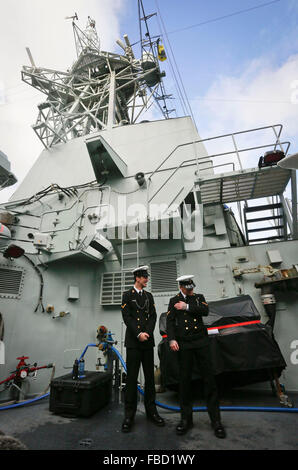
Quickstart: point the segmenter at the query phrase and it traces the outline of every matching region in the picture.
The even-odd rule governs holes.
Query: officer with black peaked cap
[[[154,301],[152,294],[144,289],[147,285],[148,279],[148,266],[140,266],[133,270],[135,282],[134,287],[123,293],[121,309],[124,322],[126,326],[125,342],[126,352],[127,380],[125,394],[125,418],[122,425],[122,432],[129,432],[133,424],[137,406],[137,380],[141,363],[142,363],[145,379],[144,402],[147,418],[158,426],[164,426],[164,421],[159,415],[156,408],[155,401],[154,364],[154,332],[157,316]]]
[[[219,438],[224,438],[226,434],[220,419],[220,413],[216,382],[212,370],[212,365],[210,355],[208,332],[202,321],[202,316],[207,316],[209,312],[209,308],[203,295],[193,293],[194,286],[193,275],[183,275],[177,279],[180,287],[180,292],[174,297],[170,299],[167,315],[167,334],[169,343],[171,350],[178,353],[180,379],[179,388],[179,394],[181,413],[181,420],[176,429],[177,434],[185,434],[193,425],[192,410],[193,406],[192,401],[192,392],[191,381],[194,361],[197,361],[204,384],[204,393],[208,412],[215,435]]]

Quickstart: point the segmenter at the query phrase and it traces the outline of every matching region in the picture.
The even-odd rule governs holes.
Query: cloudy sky
[[[184,89],[199,132],[202,138],[274,124],[282,123],[284,127],[284,140],[291,140],[291,154],[298,151],[298,0],[209,0],[143,0],[146,14],[158,12],[158,16],[149,19],[152,35],[162,33],[169,60],[161,64],[167,74],[164,83],[168,93],[173,93],[176,99],[169,104],[169,108],[176,108],[177,115],[183,115],[177,80],[182,94]],[[114,40],[128,33],[132,43],[139,41],[139,29],[137,13],[137,0],[51,0],[50,8],[44,8],[45,2],[40,0],[11,0],[1,6],[0,25],[0,148],[10,159],[13,173],[22,180],[41,151],[42,146],[31,127],[37,116],[36,105],[44,100],[44,96],[21,81],[20,72],[22,65],[30,65],[25,48],[30,47],[35,63],[40,66],[64,71],[74,62],[75,54],[71,23],[64,18],[78,12],[80,28],[84,28],[88,15],[95,18],[102,49],[122,53]],[[1,191],[0,202],[6,201],[14,188]],[[253,167],[257,165],[259,154],[254,157]],[[139,45],[135,44],[135,55],[139,53]]]

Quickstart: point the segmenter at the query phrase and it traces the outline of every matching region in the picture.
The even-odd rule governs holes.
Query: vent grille
[[[129,288],[134,285],[134,275],[130,272],[123,272],[123,292],[120,285],[122,285],[121,280],[122,272],[112,272],[110,273],[104,273],[102,276],[101,288],[100,305],[120,305],[122,300],[122,293]]]
[[[13,269],[5,267],[0,267],[0,298],[19,298],[21,294],[23,285],[23,279],[24,271],[20,269]]]
[[[121,280],[122,272],[115,272],[103,273],[101,282],[100,305],[120,305],[122,300],[122,293],[130,288],[134,285],[134,275],[129,271],[123,273],[124,278],[123,281],[123,291],[121,288]],[[148,285],[148,289],[155,293],[176,292],[178,287],[176,280],[178,276],[177,269],[177,264],[176,259],[172,261],[158,262],[151,263],[150,268],[150,275],[149,279],[151,285]]]
[[[172,261],[160,262],[155,262],[150,264],[151,270],[151,288],[152,292],[168,292],[177,291],[178,286],[176,280],[178,276],[177,271],[177,264],[176,259]]]

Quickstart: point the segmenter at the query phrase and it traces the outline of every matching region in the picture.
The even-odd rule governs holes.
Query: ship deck
[[[17,438],[31,450],[61,451],[78,450],[97,450],[102,458],[110,455],[113,450],[119,456],[123,450],[123,455],[133,455],[133,451],[145,450],[151,452],[170,451],[233,450],[297,450],[297,412],[289,412],[289,408],[284,407],[284,411],[222,411],[222,421],[226,429],[227,435],[226,439],[217,439],[213,434],[207,412],[201,411],[194,412],[194,427],[185,436],[176,436],[175,427],[179,419],[179,412],[158,407],[159,414],[166,420],[166,426],[161,428],[146,420],[142,398],[140,397],[134,427],[130,433],[122,434],[121,427],[123,416],[123,406],[118,397],[113,397],[109,405],[87,418],[72,418],[56,415],[49,411],[49,399],[45,398],[32,404],[1,411],[1,422],[0,429],[3,433]],[[221,397],[220,406],[281,408],[278,398],[268,391],[252,391],[244,389],[232,390],[225,396]],[[157,394],[157,401],[170,406],[177,406],[177,394],[172,390]],[[298,399],[298,393],[289,393],[288,395],[294,406]],[[204,406],[204,400],[197,398],[194,406]]]

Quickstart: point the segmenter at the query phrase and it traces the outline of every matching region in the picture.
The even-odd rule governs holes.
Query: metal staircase
[[[282,203],[281,202],[264,205],[254,206],[249,207],[245,205],[243,211],[247,243],[251,244],[256,242],[287,239],[286,223]],[[270,215],[264,215],[259,217],[247,218],[248,214],[253,214],[262,212],[271,211]],[[251,238],[250,235],[254,233],[262,234],[262,238]],[[256,226],[258,222],[263,222],[262,226]],[[277,233],[275,235],[271,235],[273,230]],[[266,236],[264,236],[266,232],[270,233]],[[253,226],[249,224],[255,224]]]

